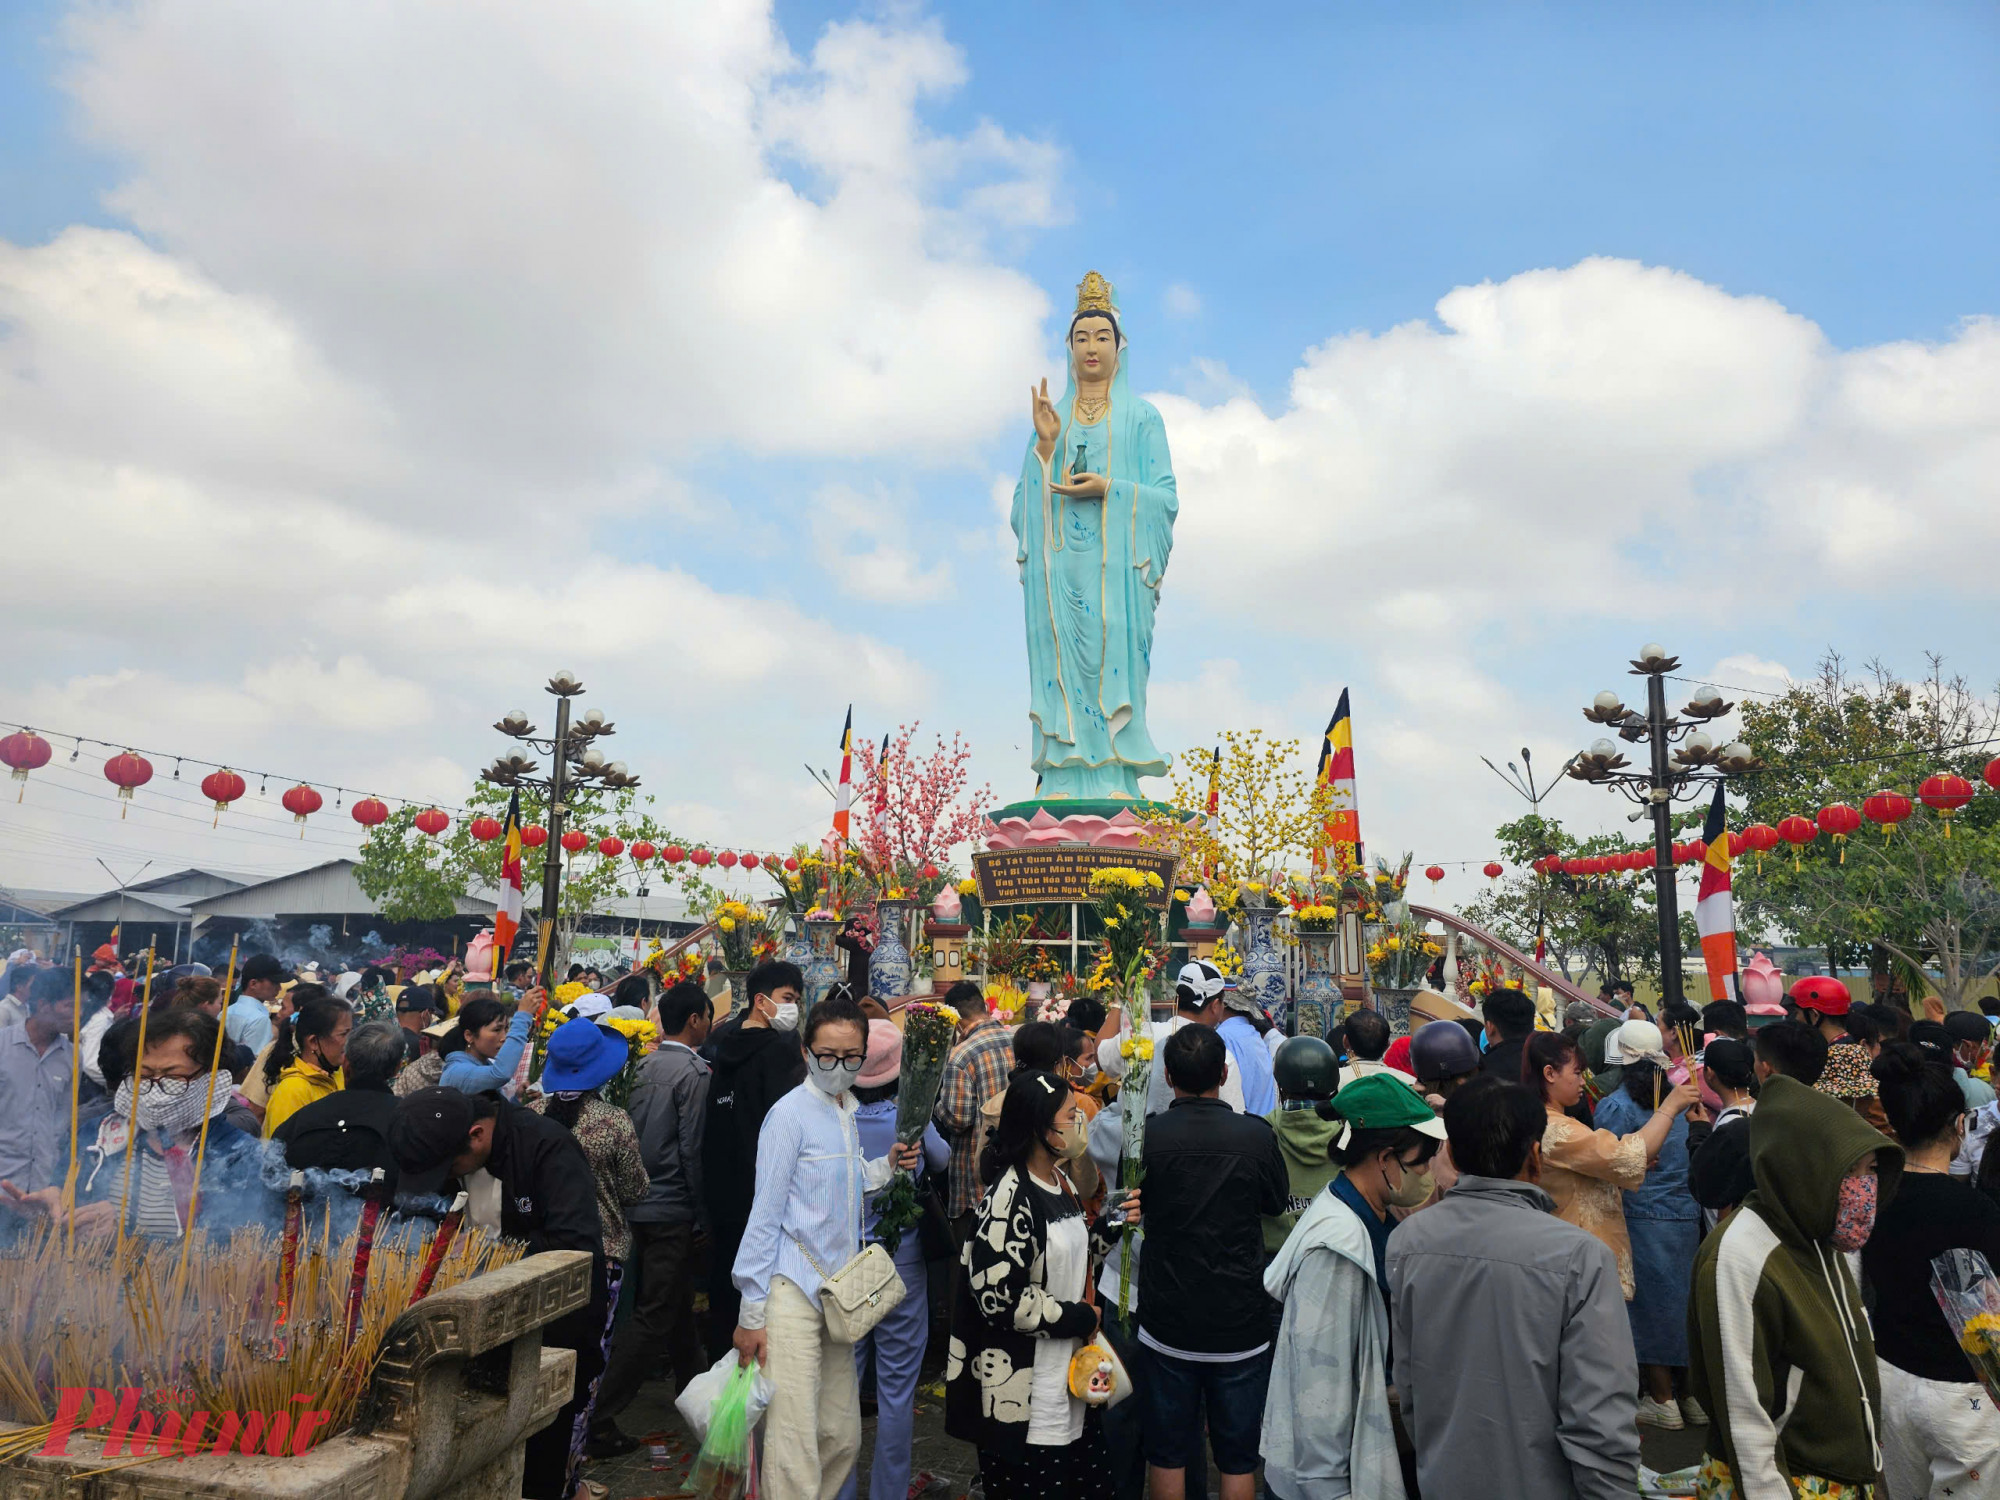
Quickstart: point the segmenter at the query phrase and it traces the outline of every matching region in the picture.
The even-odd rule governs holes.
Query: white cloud
[[[424,505],[459,509],[556,486],[574,505],[581,475],[609,484],[639,452],[952,453],[1012,415],[1018,372],[1040,363],[1044,293],[984,250],[996,219],[1051,200],[1059,154],[986,123],[959,138],[929,132],[919,110],[963,82],[965,62],[934,23],[850,22],[827,28],[806,64],[793,56],[759,0],[618,0],[581,9],[447,0],[331,11],[209,0],[89,11],[73,24],[72,87],[92,134],[133,163],[114,200],[147,234],[230,289],[274,298],[344,375],[385,396],[409,444],[460,473],[455,487],[426,486]],[[937,329],[952,329],[952,358],[936,358]]]
[[[811,527],[825,568],[843,594],[881,604],[925,604],[948,596],[952,586],[952,568],[947,559],[925,569],[916,550],[905,541],[910,526],[902,503],[881,485],[866,494],[850,486],[837,484],[823,487],[814,498]]]
[[[1183,320],[1198,317],[1203,308],[1203,302],[1198,292],[1186,283],[1176,282],[1169,285],[1164,296],[1165,310],[1171,318]]]
[[[1836,352],[1812,323],[1762,298],[1732,296],[1680,272],[1600,259],[1452,291],[1437,303],[1438,322],[1338,337],[1306,352],[1284,410],[1269,416],[1245,394],[1207,404],[1169,393],[1155,397],[1169,428],[1183,503],[1176,546],[1194,549],[1227,586],[1282,592],[1309,621],[1324,624],[1378,601],[1387,578],[1449,579],[1442,593],[1466,628],[1523,616],[1544,621],[1652,611],[1716,556],[1773,556],[1786,548],[1848,580],[1910,574],[1948,530],[1957,545],[2000,540],[2000,324],[1976,319],[1944,345]],[[1364,570],[1362,591],[1320,585]],[[1734,600],[1746,616],[1758,611],[1754,589]]]

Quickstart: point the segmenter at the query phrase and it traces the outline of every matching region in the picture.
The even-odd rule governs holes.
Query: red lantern
[[[749,852],[742,855],[740,860],[742,867],[746,870],[756,870],[762,862],[759,855],[753,852]]]
[[[932,880],[939,878],[940,872],[934,863],[927,862],[923,868],[922,873],[923,879]]]
[[[686,851],[677,844],[669,844],[662,852],[662,857],[669,865],[676,865],[686,858]]]
[[[539,825],[529,824],[521,830],[521,838],[524,846],[530,848],[539,848],[546,844],[548,837],[547,830]]]
[[[1440,866],[1431,865],[1425,869],[1425,876],[1434,885],[1442,881],[1446,873]]]
[[[384,802],[374,797],[365,797],[356,801],[351,810],[351,817],[365,828],[373,828],[386,821],[389,816],[389,810]]]
[[[153,775],[153,768],[149,761],[128,748],[118,755],[106,760],[103,770],[106,779],[118,787],[118,799],[128,803],[132,800],[134,789],[147,783]],[[121,807],[121,819],[125,817],[127,809]]]
[[[1483,873],[1491,880],[1497,881],[1504,872],[1504,866],[1498,862],[1490,861],[1483,868]]]
[[[468,826],[468,831],[471,837],[480,842],[490,842],[499,838],[505,830],[500,821],[488,815],[480,815],[471,820]]]
[[[205,777],[201,783],[201,790],[212,802],[216,815],[212,822],[212,827],[218,825],[220,812],[228,809],[229,804],[243,796],[247,788],[244,778],[225,767]]]
[[[705,849],[696,848],[689,857],[691,862],[699,868],[707,866],[715,856]]]
[[[590,840],[585,832],[575,829],[565,830],[560,840],[561,847],[572,856],[583,851],[589,844]]]
[[[295,820],[300,826],[300,838],[304,838],[304,827],[309,816],[323,807],[323,796],[309,785],[302,783],[287,790],[281,798],[281,805],[294,815]]]
[[[1982,774],[1983,779],[1990,788],[2000,791],[2000,756],[1988,762]]]
[[[414,826],[420,831],[430,837],[435,837],[443,833],[450,823],[449,817],[440,810],[433,807],[419,812],[413,820]]]
[[[652,859],[657,851],[654,845],[644,839],[632,843],[630,850],[630,856],[635,864],[642,865]]]
[[[0,740],[0,761],[11,767],[12,779],[25,783],[31,771],[47,764],[52,756],[52,747],[48,741],[38,736],[31,730],[21,730]],[[17,801],[24,799],[25,789],[24,785]]]
[[[1860,827],[1863,816],[1848,804],[1836,803],[1822,808],[1817,816],[1818,827],[1834,839],[1840,847],[1839,863],[1845,864],[1845,839]]]
[[[718,864],[725,869],[734,868],[738,862],[738,856],[732,851],[723,851],[717,858]]]
[[[1947,773],[1930,776],[1920,785],[1919,799],[1944,820],[1945,834],[1949,838],[1952,817],[1972,800],[1973,789],[1969,781],[1957,775]]]
[[[1863,813],[1871,821],[1883,826],[1885,841],[1892,837],[1896,826],[1912,815],[1914,803],[1904,794],[1886,789],[1877,791],[1863,802]]]
[[[1578,878],[1588,873],[1588,861],[1580,857],[1563,859],[1561,867],[1564,873]]]
[[[799,869],[799,863],[796,857],[787,857],[783,863],[783,867],[786,871],[795,872]]]
[[[626,846],[622,838],[614,835],[609,835],[599,840],[597,848],[601,856],[607,859],[614,859],[623,854]]]
[[[1701,863],[1705,861],[1708,851],[1708,845],[1705,840],[1696,839],[1687,844],[1689,863]]]
[[[1778,837],[1794,846],[1795,854],[1795,869],[1800,868],[1799,850],[1818,836],[1820,829],[1814,821],[1799,815],[1791,815],[1781,820],[1774,831]]]

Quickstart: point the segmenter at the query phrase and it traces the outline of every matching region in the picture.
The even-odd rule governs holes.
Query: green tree
[[[363,845],[355,880],[389,920],[441,920],[456,914],[458,902],[476,889],[488,894],[498,888],[503,853],[500,841],[482,842],[471,837],[471,816],[460,818],[443,834],[433,838],[414,827],[418,809],[404,807],[372,830]],[[615,792],[585,787],[569,791],[570,826],[587,832],[592,846],[578,855],[566,857],[556,935],[559,961],[565,957],[579,919],[637,882],[637,871],[628,858],[605,859],[594,849],[598,839],[613,832],[630,844],[643,838],[657,847],[685,843],[651,815],[652,797],[641,799],[635,788]],[[690,864],[671,866],[658,862],[645,869],[647,887],[678,893],[694,910],[707,911],[723,894]],[[544,848],[524,850],[524,932],[532,932],[540,919]],[[476,785],[464,802],[468,814],[487,813],[504,820],[510,792],[483,782]],[[521,789],[522,825],[545,823],[546,799],[538,790]]]
[[[2000,798],[1978,796],[1948,823],[1922,806],[1889,838],[1868,824],[1841,846],[1825,835],[1795,852],[1783,847],[1762,861],[1762,871],[1738,885],[1738,909],[1826,952],[1832,965],[1867,963],[1879,991],[1935,989],[1953,1009],[1968,1005],[1968,991],[2000,965]],[[2000,705],[1974,692],[1961,676],[1946,676],[1941,658],[1931,655],[1926,679],[1909,684],[1877,662],[1852,675],[1837,655],[1827,656],[1814,681],[1797,685],[1780,698],[1742,705],[1744,737],[1767,766],[1746,779],[1745,821],[1775,825],[1794,813],[1810,818],[1835,801],[1858,808],[1877,789],[1900,791],[1914,800],[1925,777],[1954,772],[1977,786],[2000,725]]]

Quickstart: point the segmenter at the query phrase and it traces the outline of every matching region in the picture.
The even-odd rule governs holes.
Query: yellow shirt
[[[305,1106],[341,1089],[341,1081],[338,1075],[329,1073],[301,1059],[296,1059],[281,1072],[270,1094],[263,1118],[263,1136],[268,1139],[287,1118]]]

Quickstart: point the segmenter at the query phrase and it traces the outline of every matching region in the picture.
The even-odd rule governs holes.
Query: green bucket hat
[[[1344,1145],[1351,1130],[1387,1130],[1406,1127],[1441,1140],[1447,1136],[1443,1123],[1422,1096],[1400,1080],[1385,1072],[1363,1076],[1342,1088],[1332,1099],[1318,1108],[1322,1118],[1344,1122],[1339,1144]]]

